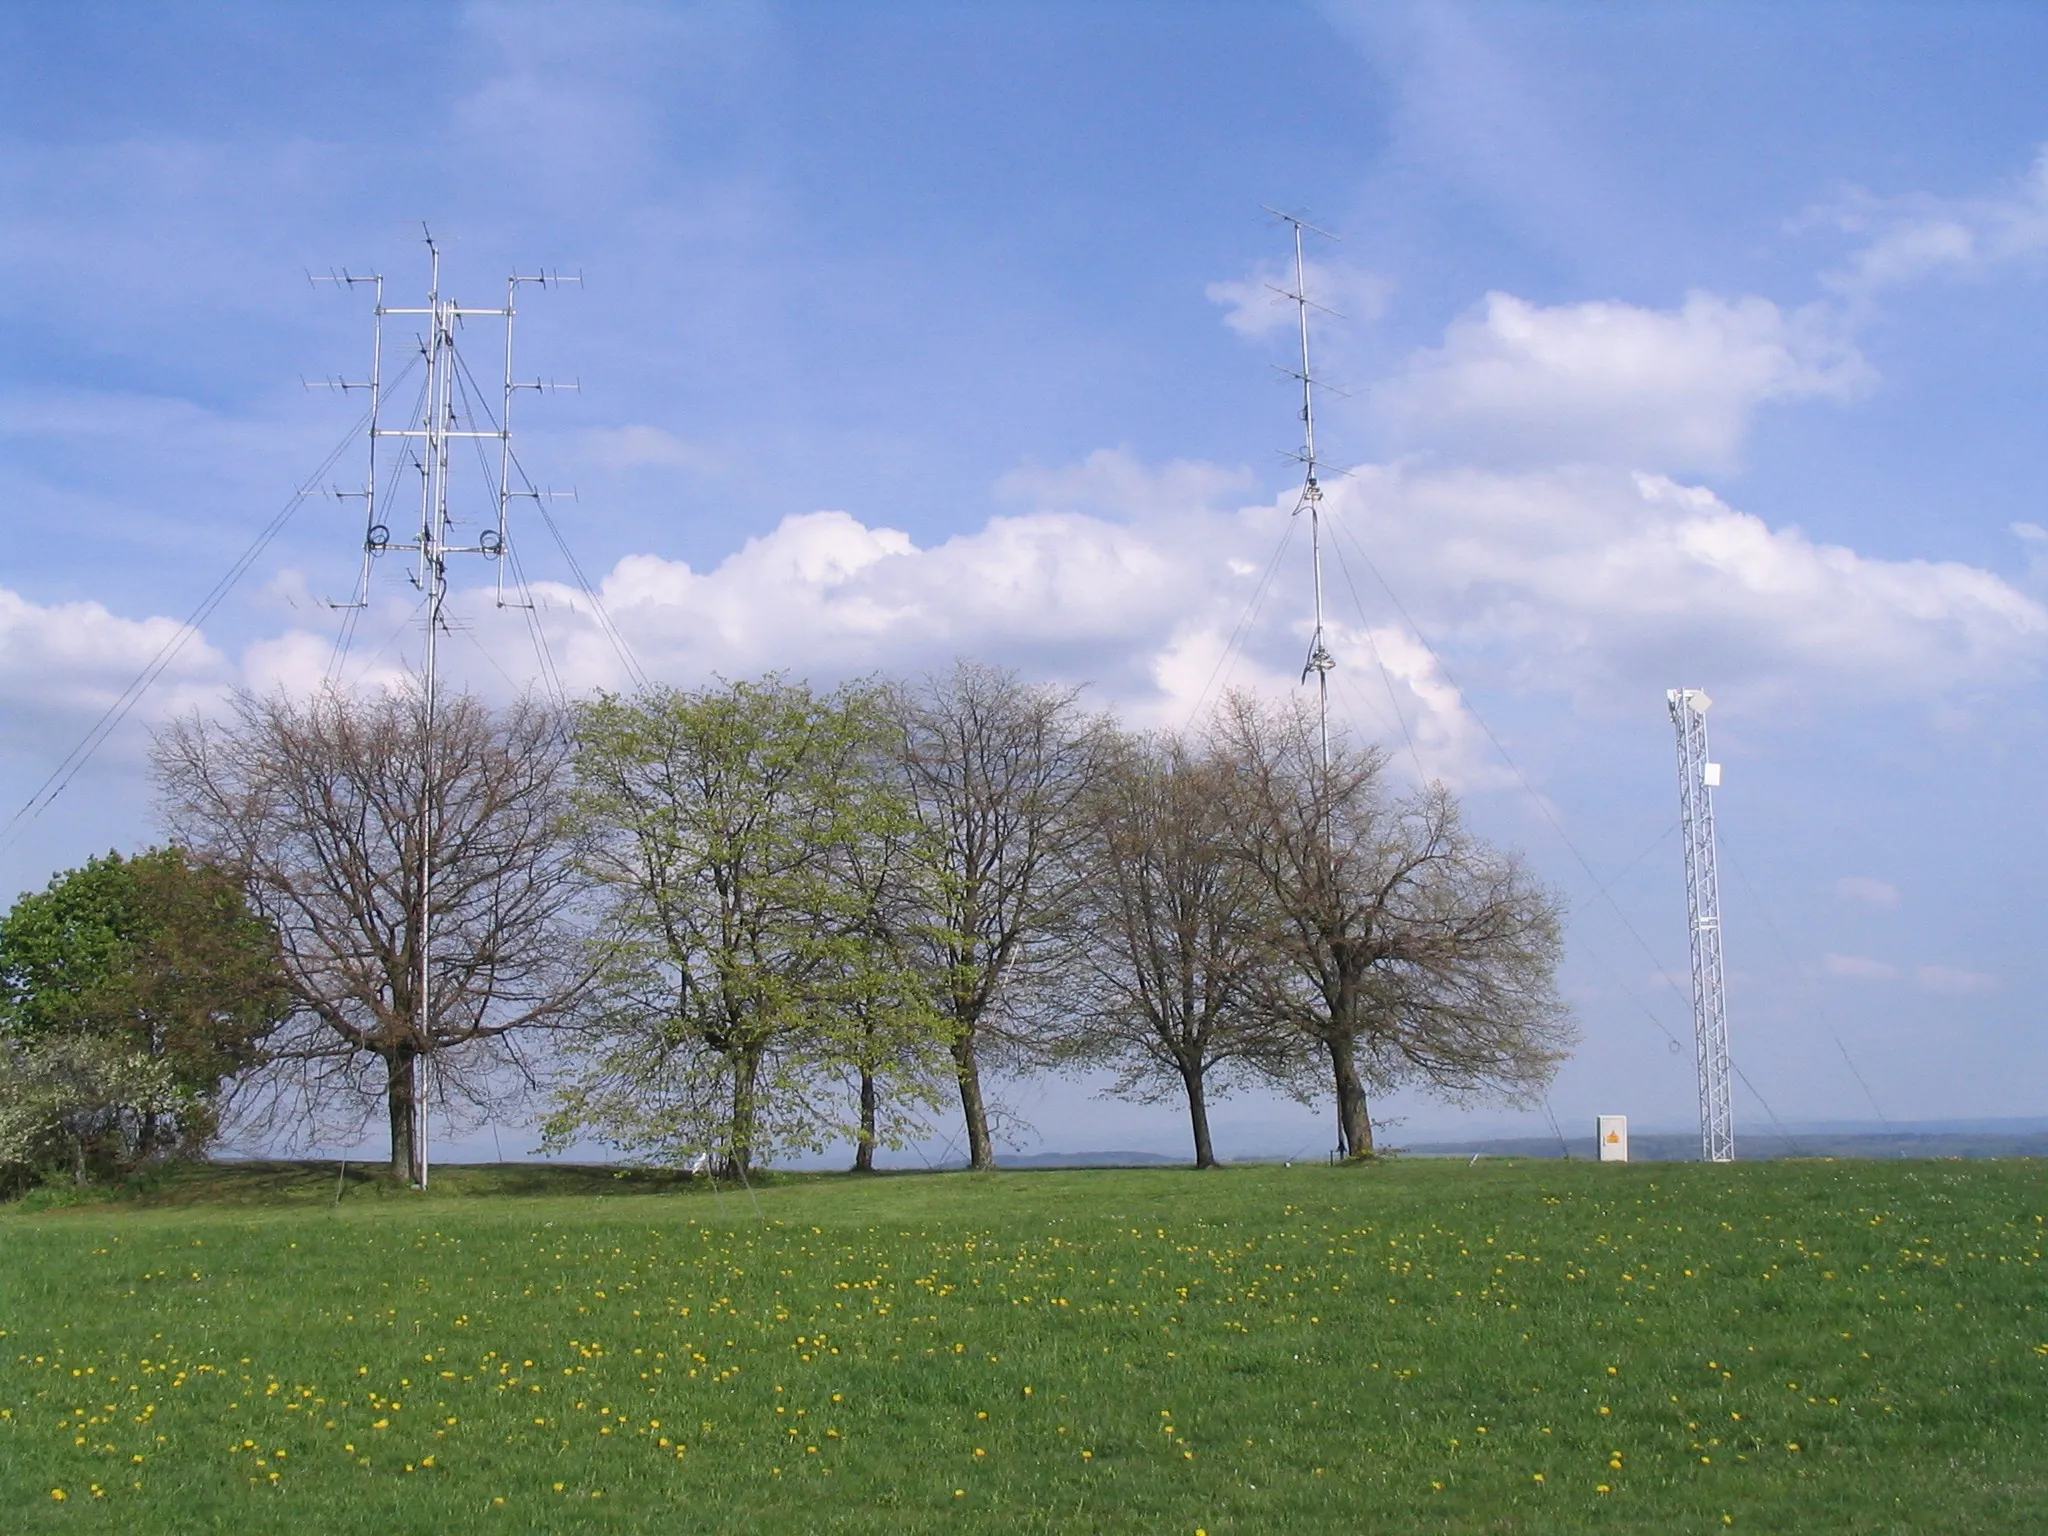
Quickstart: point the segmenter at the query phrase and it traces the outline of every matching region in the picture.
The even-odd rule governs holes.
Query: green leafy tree
[[[113,1168],[204,1145],[217,1131],[221,1096],[237,1076],[259,1059],[266,1039],[294,1007],[273,928],[249,910],[234,879],[173,846],[125,859],[116,852],[58,876],[45,891],[24,896],[0,922],[0,1026],[13,1047],[14,1083],[40,1082],[66,1102],[73,1150]],[[139,1078],[130,1065],[137,1060],[156,1064]],[[122,1083],[135,1085],[131,1103],[120,1098]]]
[[[168,1061],[129,1049],[117,1037],[84,1033],[57,1033],[37,1039],[0,1038],[0,1180],[17,1187],[61,1166],[68,1169],[79,1186],[87,1184],[96,1164],[124,1161],[109,1155],[135,1146],[138,1122],[149,1117],[169,1124],[196,1113],[194,1093],[177,1082]]]
[[[924,833],[891,765],[868,756],[867,771],[884,777],[869,785],[864,814],[835,859],[848,924],[840,992],[853,1023],[845,1065],[856,1089],[858,1104],[853,1172],[874,1172],[877,1149],[902,1145],[910,1133],[924,1128],[923,1112],[940,1107],[942,1078],[951,1076],[945,1045],[951,1025],[938,1011],[918,956],[925,914],[917,899],[916,874],[927,862],[921,846]]]
[[[581,1052],[583,1070],[565,1091],[547,1132],[557,1145],[581,1133],[676,1159],[708,1153],[727,1174],[741,1174],[779,1149],[816,1149],[841,1135],[887,1137],[890,1125],[873,1114],[862,1128],[837,1089],[853,1077],[866,1082],[872,1107],[886,1084],[915,1094],[940,1046],[940,1026],[881,915],[893,850],[915,827],[882,751],[882,720],[874,690],[857,687],[826,694],[774,677],[689,691],[658,687],[632,698],[605,696],[586,708],[579,731],[578,782],[592,871],[609,895],[605,999]]]

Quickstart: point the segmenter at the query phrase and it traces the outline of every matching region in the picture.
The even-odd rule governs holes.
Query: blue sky
[[[382,270],[402,303],[423,285],[420,219],[444,238],[451,289],[490,302],[511,268],[582,272],[586,285],[524,299],[521,370],[583,385],[523,407],[522,456],[539,481],[578,490],[556,515],[648,669],[679,682],[781,666],[820,678],[971,653],[1072,682],[1141,723],[1184,724],[1214,679],[1284,691],[1301,645],[1306,551],[1293,542],[1239,652],[1217,663],[1286,527],[1293,406],[1277,374],[1288,341],[1259,286],[1287,251],[1262,203],[1304,210],[1344,240],[1312,249],[1330,375],[1323,447],[1355,471],[1333,490],[1341,709],[1407,771],[1446,776],[1488,833],[1519,846],[1573,903],[1568,984],[1587,1038],[1552,1097],[1572,1127],[1607,1109],[1675,1128],[1692,1113],[1688,1004],[1664,979],[1685,961],[1666,686],[1714,692],[1734,1039],[1743,1070],[1783,1119],[2040,1114],[2043,867],[2048,449],[2040,429],[2048,265],[2048,13],[2021,5],[354,5],[20,5],[0,11],[0,490],[12,512],[0,577],[0,789],[17,805],[333,445],[350,408],[300,381],[362,368],[364,303],[306,283],[307,270]],[[325,664],[357,534],[347,504],[311,500],[59,805],[0,852],[0,882],[25,888],[98,849],[150,838],[147,724],[238,685],[301,686]],[[558,656],[582,687],[622,680],[548,540],[523,540]],[[1174,1138],[1171,1114],[1103,1112],[1076,1085],[1033,1084],[1017,1100],[1049,1144]],[[482,689],[520,680],[521,634],[471,592],[473,639],[455,652]],[[394,571],[352,654],[367,678],[415,645]],[[1263,1144],[1315,1120],[1247,1101],[1230,1136]],[[1456,1127],[1451,1110],[1401,1100],[1408,1131]]]

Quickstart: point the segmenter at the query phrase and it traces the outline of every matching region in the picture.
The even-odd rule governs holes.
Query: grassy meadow
[[[597,1170],[447,1169],[427,1197],[361,1181],[340,1189],[331,1164],[193,1169],[138,1201],[0,1215],[0,1502],[10,1531],[441,1533],[590,1530],[1144,1532],[2008,1531],[2048,1529],[2048,1164],[2029,1161],[1645,1165],[1391,1161],[1378,1166],[781,1178],[749,1195]]]

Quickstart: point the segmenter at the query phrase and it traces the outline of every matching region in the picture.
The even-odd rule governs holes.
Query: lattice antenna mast
[[[424,598],[425,624],[422,664],[421,821],[417,835],[417,972],[413,1059],[425,1065],[414,1087],[415,1123],[412,1172],[419,1187],[427,1188],[430,1172],[430,1106],[436,1031],[433,873],[437,828],[436,739],[439,641],[446,628],[447,558],[472,553],[497,564],[496,598],[498,607],[515,606],[504,584],[512,499],[549,493],[514,490],[510,418],[517,390],[569,387],[514,379],[513,335],[518,289],[524,283],[581,282],[552,273],[510,276],[503,307],[466,306],[442,295],[438,241],[425,230],[430,266],[427,302],[422,308],[385,305],[382,278],[337,274],[332,280],[347,285],[374,282],[377,300],[371,377],[367,384],[335,380],[338,389],[369,388],[372,399],[368,437],[369,477],[361,493],[366,509],[363,563],[353,599],[336,607],[367,607],[372,568],[378,556],[394,550],[418,555],[413,581]],[[393,315],[421,317],[426,328],[419,340],[419,361],[425,373],[417,415],[401,427],[382,424],[383,321]],[[472,544],[453,540],[450,502],[454,451],[462,440],[497,440],[500,449],[491,518],[480,526]],[[505,332],[504,371],[499,420],[490,422],[458,350],[459,332],[472,320],[502,319]],[[379,513],[393,486],[379,491],[378,443],[386,438],[399,440],[419,481],[419,532],[412,542],[394,542]]]
[[[1274,292],[1297,307],[1300,349],[1300,370],[1282,369],[1302,385],[1303,446],[1293,456],[1305,466],[1305,478],[1294,515],[1307,511],[1310,520],[1313,584],[1313,630],[1301,681],[1306,682],[1312,674],[1317,684],[1321,763],[1326,779],[1330,768],[1329,673],[1337,663],[1326,645],[1320,519],[1322,494],[1316,443],[1314,403],[1317,389],[1323,387],[1312,371],[1310,309],[1335,314],[1309,298],[1305,276],[1304,232],[1332,239],[1339,238],[1308,224],[1297,216],[1269,209],[1292,229],[1295,283],[1291,290],[1270,285]]]
[[[1667,692],[1669,712],[1676,731],[1684,864],[1687,888],[1692,988],[1702,1157],[1709,1162],[1727,1162],[1735,1159],[1730,1053],[1726,1015],[1723,952],[1712,791],[1720,784],[1721,766],[1709,760],[1706,716],[1712,701],[1702,689],[1674,689]]]

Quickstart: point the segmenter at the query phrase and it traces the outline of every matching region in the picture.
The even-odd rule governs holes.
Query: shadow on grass
[[[436,1165],[428,1191],[419,1191],[393,1176],[385,1163],[311,1159],[236,1159],[168,1163],[113,1184],[76,1189],[67,1183],[42,1186],[13,1201],[0,1201],[0,1211],[21,1214],[109,1209],[279,1208],[506,1199],[582,1199],[691,1195],[759,1214],[745,1186],[727,1180],[714,1181],[676,1169],[528,1162]],[[753,1195],[823,1184],[882,1186],[905,1183],[1053,1182],[1075,1175],[1194,1173],[1191,1164],[1163,1162],[1134,1167],[1103,1163],[1060,1165],[1027,1162],[978,1173],[959,1168],[878,1170],[857,1175],[841,1170],[759,1170],[750,1175]],[[1203,1177],[1219,1177],[1256,1163],[1221,1166]],[[1372,1169],[1393,1162],[1392,1158],[1361,1159],[1355,1166]]]
[[[586,1198],[674,1194],[707,1188],[706,1181],[677,1170],[570,1164],[450,1164],[431,1170],[430,1190],[422,1193],[394,1177],[387,1166],[334,1160],[235,1160],[170,1163],[114,1185],[77,1190],[59,1186],[31,1192],[11,1206],[19,1211],[89,1209],[115,1205],[155,1208],[199,1206],[279,1206],[419,1200],[426,1198]],[[757,1186],[770,1181],[757,1175]]]

